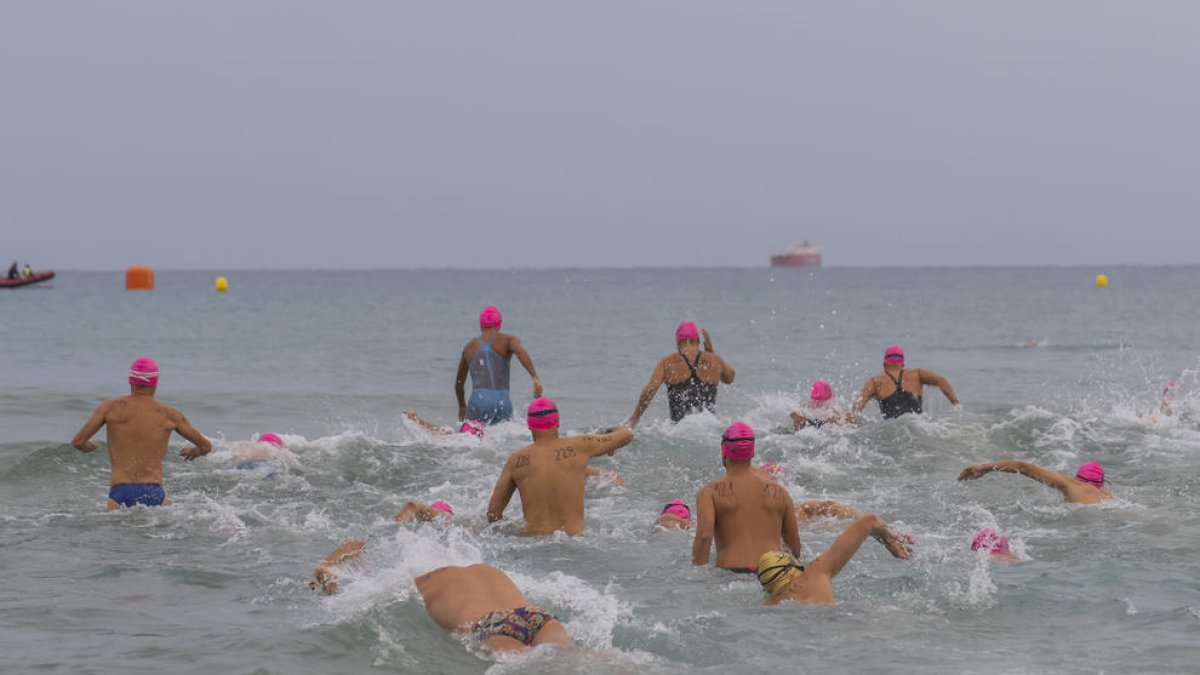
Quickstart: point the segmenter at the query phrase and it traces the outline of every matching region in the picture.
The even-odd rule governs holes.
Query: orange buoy
[[[154,286],[154,272],[152,268],[144,266],[134,266],[128,268],[126,272],[126,290],[153,290]]]

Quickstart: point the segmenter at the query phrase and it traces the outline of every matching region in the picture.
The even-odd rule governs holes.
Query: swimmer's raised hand
[[[191,461],[210,452],[212,450],[204,451],[194,445],[183,448],[179,453],[181,457],[188,461]]]
[[[712,340],[710,335],[707,329],[701,328],[701,332],[703,339],[704,351],[710,352],[714,351]]]

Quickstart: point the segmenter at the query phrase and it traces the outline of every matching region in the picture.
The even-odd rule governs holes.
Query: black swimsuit
[[[698,352],[694,363],[688,361],[681,351],[680,356],[689,369],[691,374],[689,378],[678,383],[668,385],[668,398],[671,420],[677,422],[690,413],[706,410],[711,411],[715,408],[717,389],[717,384],[709,384],[698,378],[697,367],[700,363],[702,353]]]
[[[904,372],[902,368],[898,378],[893,378],[885,370],[884,374],[896,385],[896,390],[892,395],[879,400],[881,411],[885,419],[894,418],[907,413],[922,413],[922,397],[903,390],[902,385]]]

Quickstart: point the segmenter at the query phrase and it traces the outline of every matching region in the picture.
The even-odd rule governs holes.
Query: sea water
[[[50,287],[0,292],[0,671],[18,673],[701,672],[1193,672],[1200,661],[1200,394],[1196,394],[1200,268],[1105,268],[1112,284],[1097,290],[1090,269],[846,269],[227,272],[229,293],[213,293],[214,272],[160,272],[153,292],[125,292],[120,273],[62,272]],[[657,359],[672,352],[676,323],[690,319],[711,332],[716,350],[738,370],[735,384],[721,387],[717,413],[666,422],[665,392],[658,393],[632,444],[596,464],[623,473],[628,485],[590,481],[584,535],[521,538],[519,499],[498,526],[488,526],[483,511],[504,459],[530,439],[520,419],[489,429],[486,438],[432,436],[404,418],[405,408],[448,426],[457,416],[452,384],[461,348],[476,332],[477,312],[488,303],[501,307],[505,330],[520,336],[561,412],[564,433],[594,432],[627,418]],[[758,429],[758,458],[787,466],[783,481],[794,498],[831,498],[877,514],[917,540],[913,559],[900,562],[869,539],[834,582],[836,605],[768,607],[754,578],[691,565],[691,535],[651,526],[662,505],[674,498],[694,504],[697,489],[721,474],[719,434],[735,418]],[[79,453],[68,442],[102,399],[127,393],[126,368],[144,354],[161,365],[158,399],[182,410],[215,443],[212,455],[184,463],[176,437],[164,471],[171,507],[104,512],[110,470],[105,452]],[[412,577],[441,565],[477,562],[500,566],[537,602],[559,614],[583,651],[543,650],[498,664],[429,620]],[[783,432],[814,379],[825,378],[848,406],[893,342],[905,346],[910,367],[930,367],[953,383],[964,409],[955,412],[935,388],[926,389],[926,414],[884,422],[872,405],[860,427]],[[1116,501],[1096,508],[1065,505],[1056,491],[1014,474],[992,474],[971,483],[954,480],[963,465],[1010,457],[1066,472],[1093,458],[1105,464]],[[370,541],[363,563],[343,577],[343,593],[328,598],[307,588],[313,565],[350,537]],[[298,461],[283,471],[239,471],[232,466],[233,445],[269,430],[281,435]],[[456,520],[414,528],[390,521],[404,500],[450,501]],[[985,525],[1006,534],[1025,563],[997,564],[969,551],[970,536]],[[827,547],[846,523],[825,520],[802,525],[806,560]],[[518,414],[532,397],[529,379],[514,361],[513,394]],[[1180,381],[1173,417],[1156,412],[1163,385]]]

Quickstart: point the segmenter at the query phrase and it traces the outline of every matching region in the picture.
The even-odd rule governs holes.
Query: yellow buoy
[[[1100,274],[1095,278],[1095,283],[1096,287],[1101,288],[1108,286],[1108,277],[1104,274]]]
[[[216,292],[221,293],[225,293],[228,289],[228,281],[226,277],[222,276],[218,276],[215,280],[215,288]]]

